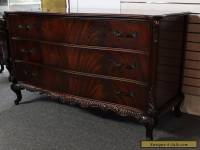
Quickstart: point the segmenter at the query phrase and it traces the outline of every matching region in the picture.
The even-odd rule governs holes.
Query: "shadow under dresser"
[[[183,64],[184,57],[185,25],[187,15],[185,13],[173,14],[145,15],[123,14],[103,14],[69,13],[63,14],[55,13],[33,12],[5,12],[5,18],[9,35],[9,51],[12,69],[11,68],[12,82],[11,89],[16,93],[17,97],[14,104],[19,104],[22,98],[21,90],[25,89],[33,91],[38,91],[59,99],[62,103],[77,104],[83,107],[99,108],[104,111],[112,111],[122,116],[131,118],[142,124],[146,127],[146,135],[147,139],[153,139],[153,129],[162,113],[173,110],[176,115],[180,115],[180,106],[184,97],[181,91]]]

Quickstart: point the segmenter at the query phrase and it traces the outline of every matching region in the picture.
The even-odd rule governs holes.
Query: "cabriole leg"
[[[0,73],[2,73],[4,69],[4,65],[1,64],[0,66],[1,68],[0,69]]]
[[[183,102],[184,98],[184,94],[181,94],[178,99],[179,99],[178,103],[177,104],[174,108],[173,112],[176,117],[180,117],[182,114],[181,110],[180,110],[182,102]]]
[[[154,126],[152,125],[145,125],[146,131],[146,140],[153,140],[153,132]]]
[[[11,86],[11,88],[17,96],[17,99],[14,101],[15,105],[18,105],[22,98],[21,89],[22,88],[18,87],[15,83],[12,83]]]
[[[149,118],[148,119],[145,123],[144,126],[145,124],[146,132],[146,140],[153,140],[153,132],[155,125],[155,120],[152,116],[152,119],[151,117]]]

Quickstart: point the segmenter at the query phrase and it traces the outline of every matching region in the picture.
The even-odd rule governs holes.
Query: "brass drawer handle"
[[[114,31],[113,34],[114,36],[119,37],[117,38],[123,37],[123,33],[118,31]]]
[[[31,77],[35,78],[38,77],[38,73],[34,72],[36,73],[32,72],[31,75]]]
[[[29,49],[28,52],[30,53],[34,53],[35,51],[35,49]]]
[[[118,67],[122,67],[122,64],[115,62],[113,62],[113,64],[114,66],[120,68]]]
[[[23,29],[30,30],[32,29],[32,26],[30,25],[24,25],[21,24],[17,25],[18,30],[19,29]]]
[[[21,49],[19,50],[23,53],[34,53],[35,50],[33,49]]]
[[[109,60],[113,65],[115,67],[119,68],[123,66],[123,64],[119,63],[112,59],[109,59]]]
[[[38,73],[34,72],[30,72],[26,70],[24,70],[23,73],[25,75],[31,77],[29,78],[34,78],[34,79],[38,77]]]
[[[24,53],[27,51],[24,49],[20,49],[21,52]]]
[[[134,98],[134,92],[132,91],[128,92],[128,93],[120,91],[115,91],[115,94],[119,96],[127,96],[133,98]]]
[[[135,69],[139,66],[138,65],[137,61],[136,61],[129,65],[130,64],[125,65],[127,64],[122,64],[115,61],[111,59],[109,61],[114,65],[112,66],[119,68],[123,67],[127,69]]]
[[[136,69],[138,66],[138,64],[135,60],[135,62],[127,66],[128,69]]]
[[[24,29],[24,26],[20,24],[16,26],[18,27],[16,28],[20,29]]]
[[[25,76],[26,74],[26,77],[29,73],[29,72],[25,70],[23,72]]]
[[[32,26],[30,25],[26,25],[26,29],[29,30],[33,29],[32,28]]]
[[[118,31],[114,31],[113,34],[115,37],[120,38],[137,38],[138,36],[138,32],[126,33],[125,33]]]
[[[131,35],[132,38],[137,38],[138,34],[138,32],[132,32]]]

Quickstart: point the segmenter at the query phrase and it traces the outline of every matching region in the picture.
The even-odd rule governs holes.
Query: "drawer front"
[[[120,104],[129,106],[134,107],[140,109],[144,111],[146,110],[146,105],[145,100],[147,100],[147,92],[145,88],[141,86],[131,83],[119,81],[116,81],[108,79],[103,79],[95,77],[82,76],[69,73],[60,71],[49,68],[40,67],[36,65],[30,65],[22,63],[15,63],[16,74],[17,80],[32,85],[48,90],[56,92],[65,93],[86,98],[98,100],[108,102]]]
[[[44,40],[56,42],[61,42],[73,44],[94,46],[113,47],[118,48],[135,49],[147,51],[150,47],[150,38],[151,40],[150,31],[150,24],[146,21],[123,20],[106,19],[84,18],[77,18],[51,17],[47,18],[43,16],[25,15],[11,15],[9,18],[9,22],[11,30],[11,35],[17,37],[27,38],[32,39]]]
[[[148,81],[149,69],[148,70],[149,59],[148,55],[140,54],[136,54],[128,52],[124,52],[108,50],[101,50],[71,47],[54,45],[46,44],[42,44],[38,42],[14,40],[13,42],[15,54],[14,53],[15,59],[34,62],[42,64],[49,65],[56,67],[74,71],[110,76],[112,76],[124,78],[136,80],[145,82]]]

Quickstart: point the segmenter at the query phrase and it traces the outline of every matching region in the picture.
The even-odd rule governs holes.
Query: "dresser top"
[[[48,12],[40,10],[41,11],[14,11],[10,10],[4,13],[9,14],[13,14],[17,13],[24,14],[29,14],[46,15],[51,15],[58,16],[62,15],[68,17],[66,16],[73,17],[96,17],[94,16],[103,17],[109,17],[124,18],[122,17],[131,18],[146,18],[163,17],[177,15],[184,15],[188,13],[189,12],[181,12],[175,11],[177,12],[171,11],[137,11],[129,9],[124,9],[124,10],[120,12],[120,10],[96,9],[85,9],[78,13],[64,12],[60,13],[56,12]]]

